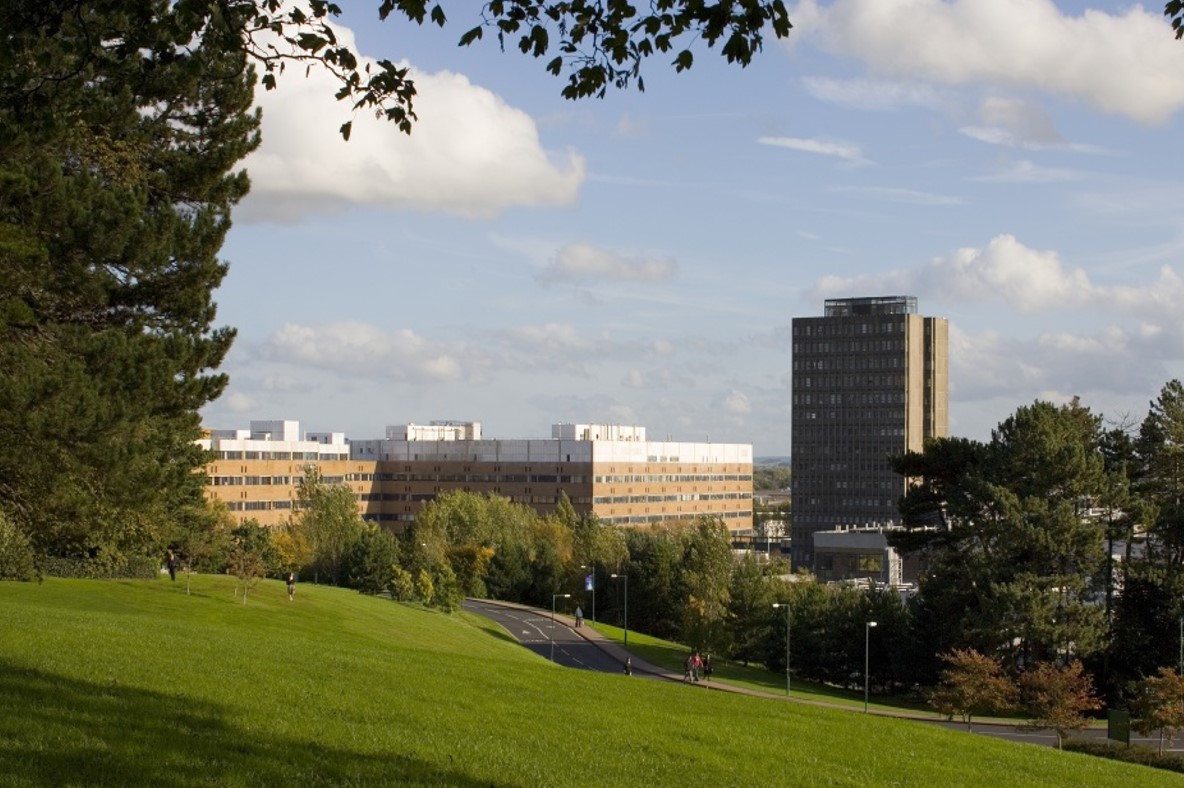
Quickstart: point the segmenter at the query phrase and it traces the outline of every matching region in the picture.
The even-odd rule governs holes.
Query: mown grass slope
[[[689,688],[681,685],[557,668],[515,644],[493,625],[465,614],[449,616],[333,588],[301,585],[292,604],[280,583],[264,582],[243,606],[227,577],[197,577],[190,596],[183,582],[48,580],[42,585],[0,583],[0,783],[18,785],[121,784],[187,785],[352,784],[541,786],[636,785],[1159,785],[1184,783],[1168,773],[931,728],[922,724]]]

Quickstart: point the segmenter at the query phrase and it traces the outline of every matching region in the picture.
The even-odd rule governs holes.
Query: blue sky
[[[376,19],[376,2],[361,0],[341,21],[363,55],[407,62],[417,74],[419,122],[410,138],[360,113],[348,144],[336,132],[351,116],[325,77],[288,71],[276,91],[261,94],[264,144],[245,164],[254,182],[222,252],[231,270],[218,292],[218,322],[240,331],[223,368],[232,378],[225,395],[202,412],[207,427],[241,427],[251,419],[295,418],[306,429],[380,438],[387,424],[447,419],[480,421],[487,437],[546,437],[559,421],[643,424],[652,438],[753,443],[756,455],[787,455],[790,442],[790,319],[820,313],[825,297],[913,294],[924,314],[948,317],[951,327],[951,433],[981,439],[1021,404],[1073,397],[1112,420],[1141,419],[1166,380],[1180,376],[1184,350],[1184,181],[1178,148],[1184,95],[1184,43],[1176,41],[1158,6],[1030,0],[841,0],[790,5],[794,31],[741,70],[700,45],[693,69],[678,75],[659,57],[644,66],[646,91],[611,92],[605,100],[565,101],[542,63],[484,41],[460,50],[455,40],[474,23],[468,3],[449,3],[450,25],[443,31]]]

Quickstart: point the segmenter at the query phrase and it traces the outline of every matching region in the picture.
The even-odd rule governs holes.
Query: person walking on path
[[[696,652],[692,655],[691,662],[691,675],[692,681],[697,682],[699,681],[702,665],[702,661],[698,653]]]
[[[577,606],[575,610],[575,624],[576,628],[582,627],[583,623],[583,612],[581,607]]]
[[[626,675],[632,675],[632,669],[631,656],[626,658],[623,668]]]
[[[287,592],[289,601],[293,601],[294,597],[296,578],[294,572],[289,571],[287,578]]]
[[[705,682],[710,682],[711,676],[713,671],[712,667],[710,654],[706,654],[703,660],[702,672]]]
[[[693,661],[693,655],[688,655],[685,664],[683,681],[688,684],[692,679]]]

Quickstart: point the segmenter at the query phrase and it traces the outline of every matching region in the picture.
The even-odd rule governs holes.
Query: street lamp
[[[555,622],[555,603],[557,598],[570,598],[571,594],[553,594],[552,601],[552,609],[551,626],[549,634],[550,646],[550,657],[552,662],[554,662],[554,637],[553,639]]]
[[[864,678],[865,688],[864,709],[865,715],[868,711],[869,666],[869,659],[870,629],[877,626],[877,621],[867,621],[865,628],[865,665]]]
[[[596,618],[595,615],[595,600],[596,596],[595,591],[595,563],[590,566],[586,565],[581,565],[581,569],[586,569],[590,570],[592,574],[591,589],[592,595],[591,618],[592,624],[595,625]]]
[[[628,576],[623,574],[611,574],[610,577],[614,579],[624,579],[624,609],[623,613],[624,646],[627,648],[628,641],[627,640],[628,635],[627,622],[628,578]]]
[[[781,608],[786,608],[786,695],[790,697],[791,689],[790,656],[791,630],[791,606],[786,603],[775,603],[771,606],[776,609]]]

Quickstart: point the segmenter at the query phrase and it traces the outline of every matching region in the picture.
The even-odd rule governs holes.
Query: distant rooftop
[[[834,299],[827,299],[824,303],[824,315],[828,317],[882,314],[912,314],[918,311],[916,296],[881,296],[879,297],[869,297]]]

